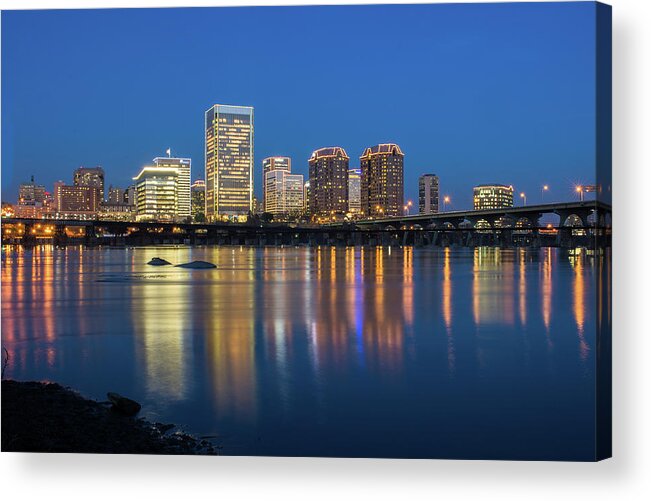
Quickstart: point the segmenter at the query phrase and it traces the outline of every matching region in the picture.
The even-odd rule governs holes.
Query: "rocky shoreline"
[[[87,399],[72,390],[55,383],[41,382],[22,382],[11,380],[2,380],[2,399],[1,448],[3,452],[103,453],[110,454],[165,454],[188,455],[217,455],[220,448],[206,440],[202,440],[177,430],[175,425],[150,422],[142,418],[130,417],[116,411],[109,402],[99,402]]]

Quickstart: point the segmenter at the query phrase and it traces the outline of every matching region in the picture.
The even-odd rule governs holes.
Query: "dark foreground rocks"
[[[2,380],[1,396],[2,404],[1,447],[3,452],[52,452],[158,454],[216,454],[219,450],[206,440],[200,440],[181,432],[173,432],[174,426],[161,424],[126,416],[111,409],[108,405],[84,398],[75,392],[55,383],[25,382]]]

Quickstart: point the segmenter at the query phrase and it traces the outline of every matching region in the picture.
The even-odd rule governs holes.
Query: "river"
[[[2,251],[2,344],[11,353],[5,376],[21,380],[51,380],[72,387],[88,397],[104,400],[107,391],[116,391],[143,404],[142,416],[155,421],[171,422],[198,436],[215,435],[225,455],[256,455],[437,458],[590,459],[594,456],[595,346],[597,281],[596,258],[580,251],[481,248],[469,249],[393,247],[301,248],[206,247],[96,248],[39,246],[31,250],[6,245]],[[201,270],[146,265],[155,255],[175,264],[199,259],[216,263],[217,269]]]

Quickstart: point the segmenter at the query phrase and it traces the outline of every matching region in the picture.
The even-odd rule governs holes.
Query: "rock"
[[[185,263],[176,265],[176,267],[186,268],[191,269],[203,269],[216,268],[215,264],[204,261],[193,261],[189,263]]]
[[[133,416],[137,414],[141,409],[141,405],[137,402],[113,392],[108,392],[107,396],[109,400],[113,405],[112,409],[124,415],[129,416]]]
[[[159,427],[158,428],[160,432],[160,433],[164,434],[173,428],[174,428],[175,425],[173,424],[161,424],[157,426]]]
[[[156,257],[154,257],[147,263],[148,265],[159,266],[171,265],[171,263],[163,259]]]

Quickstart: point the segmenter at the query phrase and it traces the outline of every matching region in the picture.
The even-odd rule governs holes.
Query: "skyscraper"
[[[304,190],[303,188],[304,198],[304,213],[306,216],[310,216],[311,214],[309,202],[310,200],[310,194],[311,192],[310,187],[310,183],[309,178],[304,184]]]
[[[266,206],[266,174],[271,171],[276,170],[280,170],[284,171],[291,172],[291,158],[287,157],[268,157],[262,160],[263,172],[262,180],[263,196],[263,211],[267,211]]]
[[[36,184],[34,180],[34,176],[32,176],[30,182],[20,184],[19,189],[19,196],[18,203],[15,209],[15,214],[20,217],[28,217],[33,218],[42,217],[45,207],[46,193],[45,186]]]
[[[437,175],[433,174],[424,174],[419,177],[419,214],[433,214],[439,212],[439,179]]]
[[[272,170],[265,173],[265,211],[273,214],[275,219],[279,219],[298,216],[302,213],[304,204],[303,183],[303,175],[293,174],[285,170]]]
[[[54,200],[55,210],[58,216],[64,218],[76,218],[83,219],[94,218],[99,210],[102,201],[100,188],[95,186],[79,185],[67,185],[62,181],[54,182]]]
[[[177,168],[179,171],[177,193],[177,213],[178,217],[183,218],[191,217],[191,158],[170,157],[156,157],[153,161],[155,166],[160,167],[166,167]]]
[[[365,215],[371,217],[398,216],[403,214],[404,187],[403,175],[404,167],[404,155],[400,148],[397,144],[380,144],[366,149],[360,158],[361,170],[361,200],[362,210]]]
[[[206,182],[206,215],[209,221],[222,220],[244,220],[252,209],[253,193],[253,143],[254,123],[252,107],[223,105],[215,105],[205,112],[205,160]]]
[[[181,171],[176,167],[145,166],[137,176],[133,178],[136,183],[135,192],[136,220],[172,221],[178,218],[178,197],[177,192],[179,184],[178,179]]]
[[[195,222],[201,222],[205,221],[205,181],[198,179],[191,185],[191,213],[192,217]]]
[[[473,188],[473,195],[474,209],[476,210],[504,208],[513,206],[513,187],[499,184],[487,184],[483,185],[479,185]]]
[[[34,180],[34,176],[32,176],[30,182],[26,183],[21,183],[19,187],[19,197],[18,204],[25,204],[43,203],[45,198],[45,186],[36,184]]]
[[[349,188],[348,199],[348,209],[350,213],[357,216],[361,214],[361,169],[357,169],[353,168],[348,170],[348,184]]]
[[[338,215],[342,215],[348,212],[348,178],[349,158],[344,149],[340,147],[328,147],[319,149],[313,152],[309,160],[309,173],[310,191],[309,210],[313,218],[333,218]]]
[[[74,186],[79,186],[90,187],[98,189],[100,200],[104,200],[104,171],[100,166],[88,168],[86,167],[79,167],[74,171],[73,180]]]

